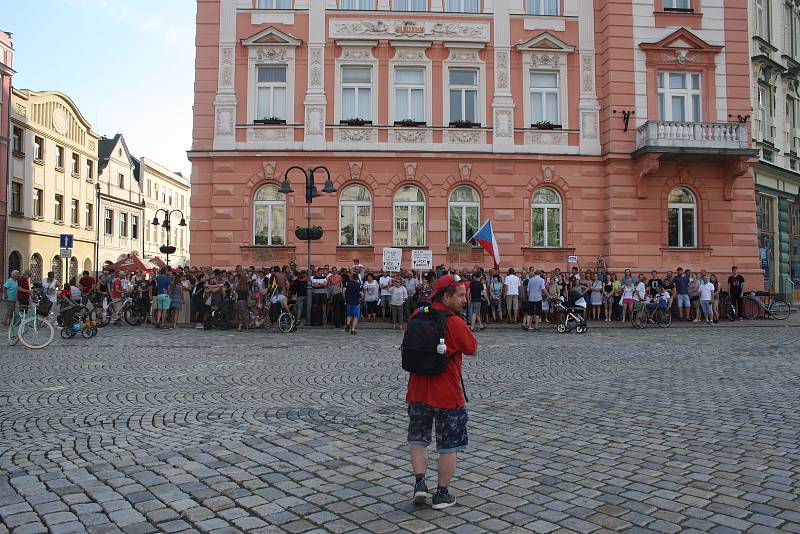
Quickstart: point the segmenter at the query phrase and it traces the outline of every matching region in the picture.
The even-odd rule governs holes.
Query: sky
[[[189,178],[191,168],[186,155],[191,143],[194,67],[194,44],[196,4],[193,0],[0,0],[0,29],[13,34],[15,75],[11,81],[15,88],[37,90],[55,90],[65,93],[73,100],[96,133],[110,137],[122,132],[134,156],[149,158]]]

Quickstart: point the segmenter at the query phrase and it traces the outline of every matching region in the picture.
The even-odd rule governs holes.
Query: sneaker
[[[433,496],[432,501],[432,508],[436,510],[441,510],[447,508],[456,504],[456,500],[455,496],[449,493],[443,494],[437,491],[437,493]]]
[[[419,505],[424,504],[426,500],[430,495],[425,481],[424,479],[419,482],[415,483],[414,487],[413,502]]]

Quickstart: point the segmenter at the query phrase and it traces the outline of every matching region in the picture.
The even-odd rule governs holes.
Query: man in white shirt
[[[714,293],[716,289],[713,283],[711,283],[709,278],[707,277],[701,279],[701,284],[699,290],[699,296],[701,309],[705,318],[706,323],[709,325],[713,325],[713,308],[712,304]]]
[[[519,291],[521,284],[521,280],[515,273],[514,269],[510,268],[504,282],[504,286],[503,293],[505,297],[507,307],[509,323],[517,323],[519,318]]]
[[[533,276],[529,278],[527,286],[527,305],[526,314],[523,323],[523,328],[530,329],[531,325],[531,317],[533,324],[533,330],[538,331],[542,313],[543,299],[543,293],[545,285],[543,278],[538,270],[534,272]]]
[[[393,286],[393,279],[387,272],[382,270],[378,281],[381,289],[381,302],[384,321],[388,321],[391,319],[390,310],[390,300],[391,290]]]

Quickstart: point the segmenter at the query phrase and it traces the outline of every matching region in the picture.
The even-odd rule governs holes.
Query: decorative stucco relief
[[[219,108],[216,112],[215,130],[217,135],[222,136],[230,136],[234,134],[234,108]]]
[[[377,132],[374,128],[355,128],[349,127],[347,128],[337,128],[335,131],[335,142],[354,143],[372,143],[376,142]]]
[[[535,145],[564,146],[568,144],[568,132],[552,131],[530,131],[526,133],[526,144]]]
[[[289,128],[252,128],[248,130],[248,141],[277,142],[284,142],[289,140]]]
[[[314,47],[316,48],[310,48],[310,68],[309,83],[312,88],[322,88],[322,61],[323,49]]]
[[[324,131],[324,107],[312,106],[306,108],[306,117],[305,124],[307,132],[311,135],[322,135]]]
[[[287,57],[287,48],[280,46],[276,46],[274,47],[262,47],[256,48],[256,59],[259,61],[285,61]]]
[[[582,88],[584,92],[594,92],[594,80],[593,55],[582,55]]]
[[[513,115],[511,110],[507,110],[497,110],[495,113],[495,133],[497,137],[506,138],[512,137],[513,131],[512,120],[513,122]]]
[[[536,66],[558,66],[560,63],[560,54],[555,53],[551,54],[543,53],[534,53],[530,55],[530,59],[531,65]]]
[[[333,38],[356,37],[379,37],[410,40],[432,38],[488,41],[490,36],[489,23],[474,23],[450,21],[419,21],[413,22],[406,20],[385,20],[370,21],[340,20],[331,23],[331,33]]]
[[[220,84],[225,87],[233,87],[233,58],[234,52],[232,48],[221,48],[220,67]]]
[[[506,51],[497,51],[495,55],[496,73],[497,88],[503,90],[509,90],[509,53]]]
[[[392,141],[399,144],[428,144],[432,142],[432,134],[431,130],[420,128],[397,128],[391,131]]]
[[[483,132],[476,130],[472,131],[468,130],[449,130],[447,133],[448,142],[452,144],[479,144],[483,142]]]

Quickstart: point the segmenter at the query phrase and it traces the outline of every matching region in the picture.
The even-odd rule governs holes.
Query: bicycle
[[[277,322],[279,330],[283,333],[288,333],[297,331],[297,321],[294,314],[294,310],[290,308],[290,311],[282,311],[278,318]]]
[[[648,308],[644,302],[634,302],[634,311],[631,317],[632,326],[639,329],[644,328],[649,324],[654,324],[661,328],[666,328],[671,325],[672,317],[669,309],[665,309],[659,306],[652,308]]]
[[[123,318],[130,326],[139,326],[145,321],[147,316],[145,310],[137,303],[131,295],[127,295],[124,297],[100,306],[97,323],[97,327],[105,327],[113,321],[117,325]]]
[[[746,318],[751,320],[756,318],[763,312],[767,318],[771,318],[779,320],[785,320],[791,315],[791,309],[788,303],[781,299],[775,298],[769,304],[765,304],[758,296],[755,292],[750,292],[745,299],[744,314]]]
[[[8,331],[9,345],[16,345],[20,340],[26,348],[34,349],[41,349],[47,347],[52,341],[54,337],[54,329],[49,320],[38,313],[38,301],[40,297],[35,291],[31,293],[31,303],[28,308],[15,311]]]
[[[720,294],[720,309],[719,311],[720,317],[725,317],[729,319],[729,321],[735,321],[737,316],[737,311],[734,304],[732,299],[729,296],[728,292],[722,291]]]

